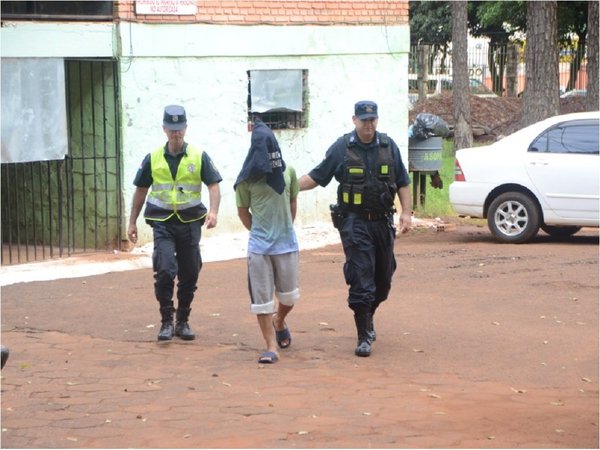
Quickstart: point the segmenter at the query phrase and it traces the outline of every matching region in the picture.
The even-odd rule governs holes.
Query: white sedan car
[[[457,215],[479,218],[486,218],[491,232],[500,241],[511,243],[523,243],[531,240],[541,228],[550,235],[558,237],[570,236],[584,226],[598,227],[600,192],[599,127],[600,111],[555,116],[526,127],[490,145],[456,151],[454,182],[449,186],[450,202]]]

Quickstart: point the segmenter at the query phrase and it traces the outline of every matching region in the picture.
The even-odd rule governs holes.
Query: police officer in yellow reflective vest
[[[178,105],[169,105],[164,110],[163,129],[168,139],[167,143],[145,156],[134,180],[135,190],[133,198],[128,233],[129,240],[135,244],[138,238],[136,221],[146,200],[144,219],[153,229],[154,248],[153,263],[155,296],[159,303],[162,323],[158,336],[159,341],[171,340],[174,335],[184,340],[194,340],[195,336],[188,323],[192,302],[202,264],[199,244],[202,224],[211,229],[216,226],[220,199],[219,184],[222,178],[208,154],[184,141],[187,124],[186,113],[183,107]],[[209,199],[209,211],[201,201],[202,182],[208,187]],[[173,300],[174,290],[174,279],[178,277],[176,314]],[[174,326],[174,313],[177,321]]]
[[[376,337],[372,318],[380,304],[387,298],[391,288],[391,280],[396,267],[394,252],[395,229],[393,221],[395,196],[398,195],[402,209],[399,219],[400,233],[407,233],[411,227],[410,180],[397,146],[393,140],[385,134],[376,131],[378,122],[378,105],[371,101],[360,101],[355,104],[355,113],[352,119],[356,129],[339,138],[327,151],[324,159],[313,169],[298,180],[301,191],[328,185],[334,176],[338,182],[337,204],[331,206],[332,219],[339,232],[345,253],[344,276],[349,289],[348,305],[353,310],[358,339],[355,355],[364,357],[370,356],[372,344]]]

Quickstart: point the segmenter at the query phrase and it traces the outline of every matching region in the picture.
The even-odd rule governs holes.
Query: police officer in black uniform
[[[187,125],[186,110],[180,105],[170,105],[165,108],[163,116],[163,128],[168,140],[166,144],[160,146],[146,156],[134,179],[135,190],[133,198],[128,233],[131,242],[136,243],[138,238],[136,221],[146,200],[144,215],[146,221],[153,229],[154,248],[153,261],[155,297],[159,301],[162,324],[158,336],[159,341],[171,340],[174,335],[184,340],[194,340],[195,336],[188,323],[193,298],[202,264],[199,245],[202,224],[209,228],[216,227],[220,198],[219,184],[222,178],[208,154],[184,140]],[[206,208],[201,198],[203,182],[208,187],[210,210]],[[174,291],[174,280],[178,278],[176,322],[174,327],[173,322],[175,310],[173,299]]]
[[[398,148],[394,141],[384,133],[377,132],[378,114],[377,104],[371,101],[360,101],[355,104],[355,113],[352,118],[355,130],[339,138],[327,151],[324,160],[307,174],[299,179],[300,191],[328,185],[333,177],[339,182],[337,193],[337,204],[331,206],[332,220],[339,231],[345,254],[344,275],[349,288],[348,305],[353,310],[358,337],[355,355],[364,357],[370,356],[372,343],[376,338],[373,322],[373,317],[381,302],[387,299],[391,286],[391,280],[396,267],[394,252],[394,243],[396,232],[393,220],[395,194],[399,197],[402,210],[399,219],[400,234],[408,232],[411,226],[410,180]]]

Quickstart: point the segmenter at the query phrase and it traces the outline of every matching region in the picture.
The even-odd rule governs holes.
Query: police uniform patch
[[[194,173],[195,169],[195,163],[194,165],[193,163],[188,165],[187,169],[189,173]]]

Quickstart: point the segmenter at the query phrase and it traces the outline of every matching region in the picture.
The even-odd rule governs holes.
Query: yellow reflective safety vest
[[[169,166],[164,154],[164,145],[152,152],[150,158],[153,183],[147,198],[144,216],[146,220],[161,221],[166,221],[175,215],[183,223],[201,220],[206,214],[206,209],[201,201],[202,182],[201,178],[202,160],[202,151],[187,144],[186,151],[180,161],[175,179],[173,179]]]

